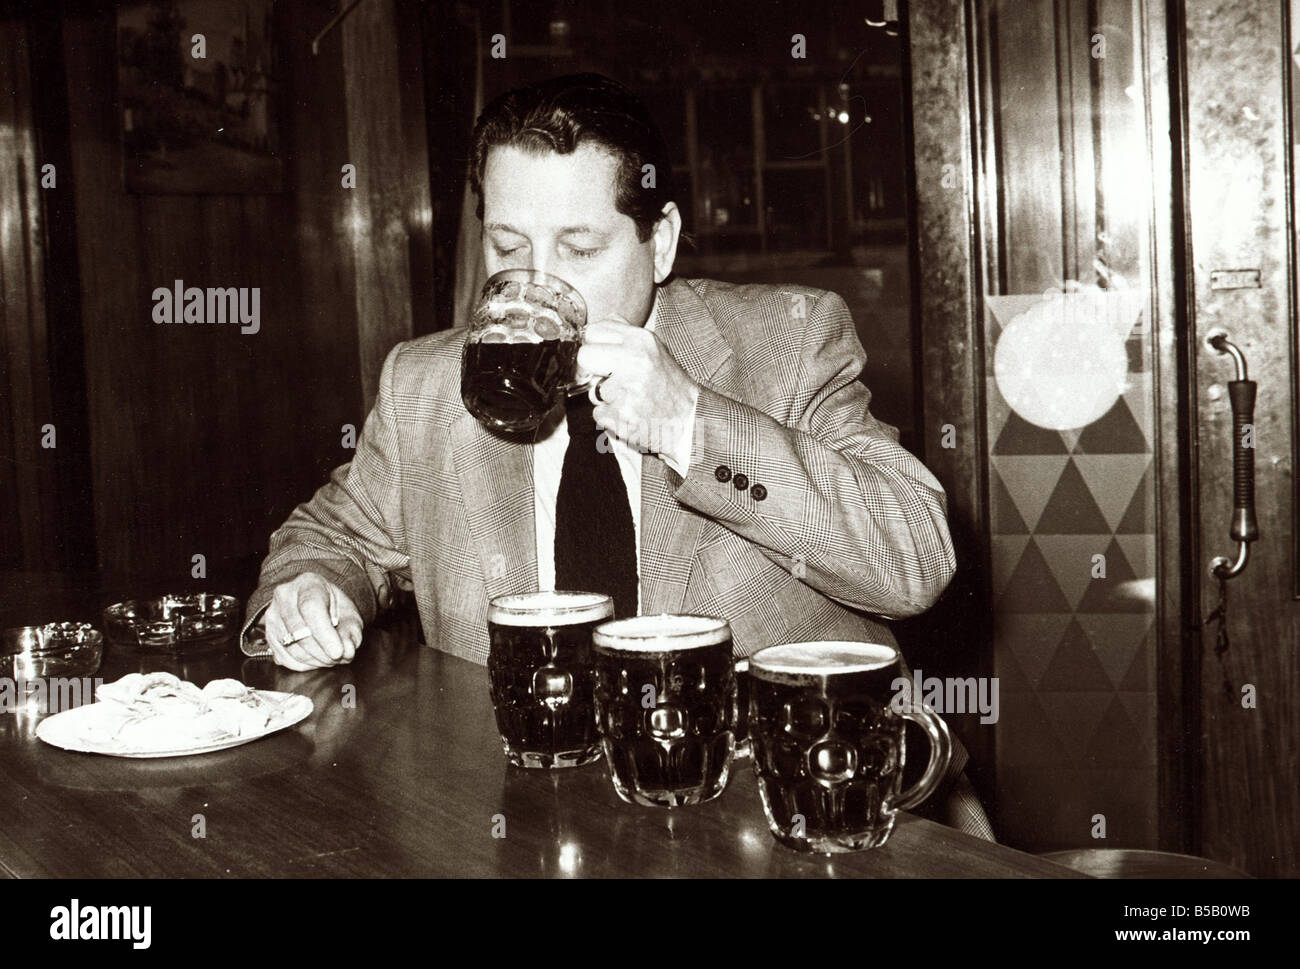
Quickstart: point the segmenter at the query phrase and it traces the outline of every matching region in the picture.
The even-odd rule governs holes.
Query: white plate
[[[36,726],[36,737],[47,743],[66,750],[132,758],[157,758],[191,756],[219,751],[246,744],[299,723],[314,711],[312,699],[301,695],[268,691],[257,691],[260,695],[286,704],[282,714],[274,718],[260,731],[203,744],[170,748],[162,746],[130,746],[119,743],[104,743],[86,735],[86,728],[93,724],[102,724],[106,714],[113,716],[118,705],[105,700],[84,705],[50,716]]]

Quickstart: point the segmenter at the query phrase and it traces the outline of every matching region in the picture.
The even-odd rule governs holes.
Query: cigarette
[[[285,647],[292,645],[312,635],[308,626],[302,625],[290,631],[287,639],[280,644]],[[339,623],[338,606],[335,592],[331,588],[329,596],[329,617],[332,625],[337,628]]]

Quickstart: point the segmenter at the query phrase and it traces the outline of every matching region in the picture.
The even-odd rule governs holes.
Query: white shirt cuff
[[[696,394],[689,415],[669,446],[660,452],[660,456],[671,469],[684,479],[688,474],[693,443],[693,436],[696,411],[698,404],[698,394]]]

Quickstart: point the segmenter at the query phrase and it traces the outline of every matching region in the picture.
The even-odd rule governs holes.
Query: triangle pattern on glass
[[[1000,393],[995,377],[986,377],[986,401],[987,441],[997,441],[1010,415],[1010,408]]]
[[[1154,516],[1152,482],[1152,468],[1148,468],[1135,489],[1133,497],[1116,529],[1116,533],[1131,534],[1154,534]]]
[[[1147,696],[1151,690],[1152,677],[1151,672],[1154,666],[1154,660],[1150,653],[1149,645],[1136,651],[1128,670],[1118,686],[1121,691],[1139,693]]]
[[[1069,613],[1048,614],[1001,614],[996,616],[994,636],[995,664],[1005,655],[1013,654],[1020,669],[1027,677],[1035,690],[1071,620]]]
[[[1136,728],[1146,736],[1154,740],[1157,726],[1156,707],[1156,700],[1154,694],[1134,692],[1120,692],[1115,695],[1123,705]]]
[[[1079,471],[1106,521],[1109,530],[1114,532],[1123,517],[1145,472],[1152,465],[1152,457],[1148,455],[1110,454],[1103,455],[1077,454],[1071,459]]]
[[[1059,432],[1066,447],[1069,451],[1073,452],[1082,433],[1082,428],[1061,429]]]
[[[991,458],[991,464],[996,469],[1028,528],[1034,529],[1069,458],[1063,454],[1055,456],[996,456]]]
[[[1113,685],[1095,654],[1087,636],[1076,620],[1072,620],[1039,684],[1040,691],[1112,690]]]
[[[1000,534],[1028,534],[1029,530],[996,469],[991,469],[991,493],[990,497],[991,513],[991,531]]]
[[[1076,453],[1096,454],[1149,453],[1150,448],[1146,438],[1134,419],[1122,395],[1103,416],[1085,428],[1076,446]]]
[[[1034,539],[1052,572],[1053,577],[1064,594],[1072,609],[1076,609],[1092,579],[1092,558],[1094,554],[1104,553],[1113,538],[1108,532],[1094,535],[1035,535]]]
[[[1009,649],[995,650],[995,675],[998,679],[999,691],[999,696],[1008,693],[1036,693],[1035,685],[1021,667],[1015,655],[1014,650]]]
[[[1154,438],[1153,407],[1153,389],[1152,374],[1148,372],[1130,372],[1127,377],[1127,387],[1122,396],[1137,425],[1149,440]]]
[[[1135,767],[1147,763],[1151,753],[1150,739],[1142,728],[1134,722],[1118,697],[1112,695],[1110,702],[1093,735],[1085,752],[1085,764],[1097,767]]]
[[[1038,693],[1039,702],[1054,730],[1069,754],[1071,764],[1077,766],[1086,763],[1085,757],[1093,735],[1105,712],[1108,700],[1115,694],[1107,691],[1045,692]]]
[[[1149,634],[1154,624],[1154,614],[1107,613],[1103,614],[1079,613],[1075,618],[1091,642],[1093,651],[1102,665],[1115,689],[1127,689],[1124,685],[1127,672],[1131,668],[1135,654],[1151,648]]]
[[[1032,424],[1012,410],[991,452],[996,455],[1041,455],[1066,454],[1067,450],[1059,432]]]
[[[985,346],[995,348],[1005,328],[1005,323],[999,319],[992,306],[986,302],[987,313],[986,318],[986,337]],[[994,356],[993,352],[984,354],[990,372],[992,372]]]
[[[1137,579],[1155,578],[1155,574],[1153,562],[1155,541],[1153,535],[1116,534],[1116,538],[1124,552]]]
[[[998,610],[1004,612],[1069,612],[1070,607],[1039,550],[1031,537],[998,602]]]
[[[1023,313],[1044,301],[1043,294],[1033,293],[1031,294],[1013,294],[1003,295],[985,294],[983,304],[986,310],[986,325],[989,336],[988,346],[995,346],[997,337],[1006,326]],[[992,354],[986,354],[991,360]]]
[[[1029,539],[1027,535],[992,535],[991,540],[992,591],[994,599],[1000,598],[1012,577],[1022,557]]]
[[[1129,371],[1133,373],[1141,372],[1147,369],[1145,341],[1140,335],[1136,335],[1126,340],[1125,345]]]
[[[1052,534],[1096,534],[1110,531],[1110,526],[1102,515],[1080,472],[1071,458],[1064,468],[1042,514],[1034,527],[1035,533]]]
[[[1106,613],[1127,612],[1151,612],[1154,604],[1144,598],[1133,571],[1119,544],[1113,539],[1104,554],[1106,559],[1106,577],[1092,580],[1078,606],[1078,612]]]
[[[999,719],[996,725],[996,739],[999,769],[1013,765],[1059,766],[1069,762],[1069,753],[1052,727],[1044,712],[1038,695],[1033,693],[1009,693],[1004,697],[1000,695]]]

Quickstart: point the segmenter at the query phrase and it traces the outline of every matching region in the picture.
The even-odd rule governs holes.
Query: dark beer
[[[573,592],[542,592],[498,597],[489,605],[489,647],[488,668],[491,697],[505,754],[517,766],[544,768],[578,766],[598,759],[601,750],[593,703],[592,642],[593,627],[613,616],[612,600],[602,594]]]
[[[577,355],[586,321],[586,305],[578,291],[561,279],[540,271],[513,269],[500,271],[486,281],[473,315],[462,354],[462,398],[467,410],[488,428],[515,433],[535,430],[567,394],[584,388],[577,382]]]
[[[504,431],[516,432],[532,430],[539,426],[547,414],[562,401],[574,379],[579,343],[575,340],[556,340],[512,343],[477,341],[466,345],[462,365],[462,398],[467,410],[484,423]]]
[[[948,762],[950,741],[941,720],[926,710],[897,702],[902,660],[892,645],[840,642],[791,644],[766,648],[750,657],[751,689],[749,729],[759,790],[770,829],[777,841],[799,850],[832,853],[875,847],[884,844],[893,829],[897,812],[920,802],[932,791]],[[904,720],[913,719],[926,730],[934,747],[927,771],[912,791],[900,793],[905,753]]]
[[[736,685],[730,629],[726,621],[706,616],[640,616],[603,624],[596,629],[596,708],[608,770],[620,798],[639,805],[671,807],[702,803],[720,795],[726,786],[735,747]]]

